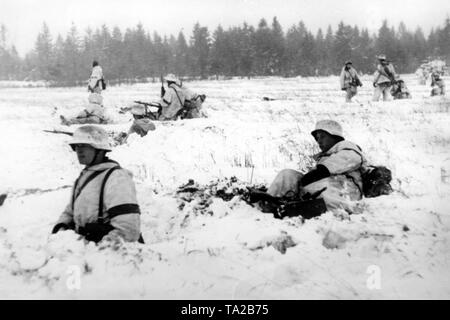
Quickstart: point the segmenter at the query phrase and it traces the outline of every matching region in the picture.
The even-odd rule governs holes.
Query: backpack
[[[392,174],[390,170],[384,166],[370,166],[371,169],[365,171],[362,175],[363,188],[363,192],[364,196],[368,198],[373,197],[377,197],[382,195],[386,195],[390,194],[393,190],[390,184],[392,178]]]

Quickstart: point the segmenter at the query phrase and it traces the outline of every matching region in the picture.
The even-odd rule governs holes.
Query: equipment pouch
[[[78,233],[84,236],[86,240],[90,241],[94,241],[96,243],[100,242],[104,236],[114,229],[114,227],[109,224],[101,223],[88,223],[84,227],[80,227]]]
[[[386,195],[390,194],[393,190],[390,184],[392,179],[392,175],[391,171],[387,168],[383,166],[372,166],[370,170],[368,170],[362,174],[363,188],[363,192],[365,197],[376,197],[382,195]]]
[[[315,199],[303,201],[302,200],[292,201],[288,202],[281,207],[277,214],[274,214],[275,218],[281,218],[288,217],[301,216],[305,219],[309,219],[314,217],[319,216],[327,211],[325,201],[321,198]]]

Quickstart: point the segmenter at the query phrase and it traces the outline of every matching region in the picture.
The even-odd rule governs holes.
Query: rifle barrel
[[[154,103],[153,103],[138,101],[133,101],[136,103],[145,105],[155,107],[159,107],[157,108],[161,107],[160,104]]]
[[[63,134],[71,136],[73,136],[73,133],[72,132],[57,130],[44,130],[42,131],[52,133],[59,134]]]

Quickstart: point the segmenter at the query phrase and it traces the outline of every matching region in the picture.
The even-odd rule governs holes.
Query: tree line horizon
[[[158,78],[163,74],[173,73],[183,78],[233,77],[278,76],[288,77],[299,76],[326,76],[339,74],[346,60],[351,60],[358,71],[365,74],[373,73],[377,54],[385,54],[393,63],[399,73],[412,73],[426,59],[442,59],[450,62],[450,18],[445,19],[443,25],[432,29],[427,38],[419,26],[413,31],[408,30],[402,21],[396,28],[384,20],[377,33],[370,34],[367,28],[348,25],[341,21],[334,32],[330,24],[325,32],[320,28],[315,35],[301,21],[284,31],[275,16],[270,24],[263,17],[255,27],[245,23],[225,29],[219,25],[212,33],[205,27],[196,22],[188,41],[182,31],[176,36],[162,36],[155,32],[145,31],[141,22],[133,28],[127,28],[124,33],[117,25],[111,29],[105,25],[94,30],[87,28],[82,36],[74,24],[64,37],[60,33],[54,40],[46,23],[44,22],[32,49],[21,59],[15,47],[6,45],[7,28],[2,23],[0,30],[0,80],[43,80],[62,85],[74,85],[84,81],[89,77],[93,60],[97,60],[103,68],[106,80],[120,82]]]

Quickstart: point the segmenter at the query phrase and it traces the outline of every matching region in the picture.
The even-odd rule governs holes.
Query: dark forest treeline
[[[207,27],[196,24],[188,40],[181,31],[177,36],[163,37],[156,32],[148,33],[140,24],[123,32],[117,27],[110,29],[105,25],[95,30],[87,29],[82,36],[74,24],[65,37],[59,35],[54,40],[48,26],[44,23],[36,39],[34,49],[23,58],[19,56],[14,46],[7,48],[6,41],[7,28],[2,24],[0,31],[0,79],[17,80],[48,80],[60,84],[72,84],[86,80],[90,73],[93,59],[97,59],[102,66],[107,80],[118,82],[126,80],[155,77],[168,72],[174,73],[181,77],[236,76],[264,76],[268,75],[291,76],[305,76],[338,74],[345,60],[352,60],[357,70],[366,73],[373,73],[376,54],[383,53],[391,59],[400,73],[414,72],[423,59],[432,58],[450,59],[450,18],[446,19],[443,26],[433,29],[427,38],[419,27],[414,31],[408,30],[402,22],[396,29],[384,21],[377,34],[369,34],[368,30],[340,23],[334,32],[330,26],[324,31],[320,29],[314,35],[301,21],[284,32],[276,17],[269,23],[263,18],[256,27],[245,24],[224,29],[220,26],[211,34]]]

